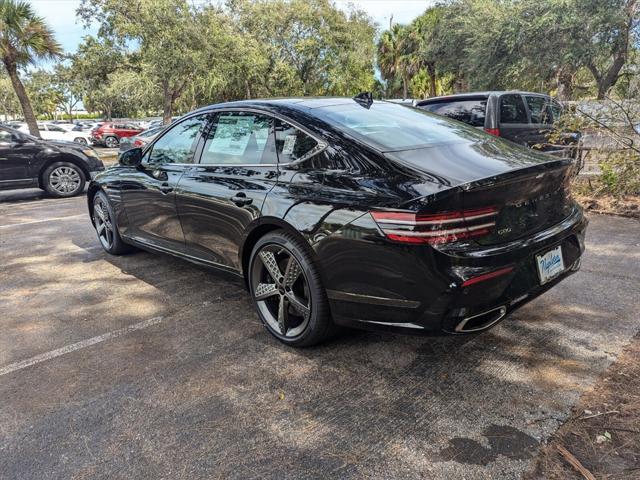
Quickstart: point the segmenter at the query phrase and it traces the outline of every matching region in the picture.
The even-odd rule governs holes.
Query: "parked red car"
[[[122,123],[104,123],[103,125],[91,132],[93,144],[105,146],[109,148],[114,148],[119,147],[120,139],[126,137],[131,137],[137,135],[143,131],[143,129],[132,124]]]

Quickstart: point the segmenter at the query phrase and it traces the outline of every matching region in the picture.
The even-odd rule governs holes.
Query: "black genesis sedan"
[[[135,247],[172,254],[199,264],[228,270],[244,277],[259,316],[269,332],[286,344],[297,346],[313,345],[329,337],[336,325],[424,334],[458,334],[485,330],[579,269],[587,221],[569,193],[572,161],[545,156],[447,118],[400,105],[356,97],[243,101],[209,106],[186,115],[146,146],[121,153],[119,164],[98,175],[88,188],[88,207],[100,241],[107,252],[118,255]]]

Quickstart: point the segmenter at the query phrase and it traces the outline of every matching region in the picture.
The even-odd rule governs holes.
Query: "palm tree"
[[[378,64],[382,77],[386,81],[392,81],[398,78],[402,81],[403,94],[403,98],[407,98],[409,78],[415,72],[414,63],[411,55],[413,48],[412,42],[407,27],[399,24],[395,24],[388,30],[383,33],[378,44]]]
[[[437,60],[442,54],[438,49],[438,37],[440,25],[444,14],[444,7],[440,6],[436,6],[428,9],[419,17],[414,20],[410,27],[410,35],[413,39],[413,43],[414,51],[412,57],[413,65],[416,70],[424,70],[429,78],[429,96],[435,96],[437,92],[437,75],[436,66]]]
[[[62,54],[62,48],[55,40],[53,32],[46,24],[43,18],[38,16],[28,2],[21,0],[0,0],[0,57],[9,76],[13,87],[18,98],[27,124],[32,135],[39,136],[36,119],[30,102],[24,86],[18,74],[18,68],[35,62],[39,59],[55,58]]]

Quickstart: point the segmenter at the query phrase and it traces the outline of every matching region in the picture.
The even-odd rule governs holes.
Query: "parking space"
[[[350,331],[320,347],[297,350],[278,344],[260,325],[241,281],[167,256],[142,252],[113,258],[101,251],[87,215],[85,197],[54,201],[34,189],[0,194],[0,478],[186,478],[518,478],[539,448],[568,416],[572,405],[640,329],[640,221],[593,215],[588,234],[588,248],[581,271],[481,336],[426,338]]]

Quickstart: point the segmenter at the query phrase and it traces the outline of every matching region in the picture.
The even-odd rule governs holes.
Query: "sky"
[[[81,0],[30,0],[39,15],[44,17],[49,25],[55,32],[57,40],[68,54],[74,52],[84,35],[95,34],[95,29],[84,30],[81,24],[77,23],[75,12]],[[347,9],[349,3],[366,12],[378,23],[380,27],[386,29],[392,15],[394,23],[408,23],[423,12],[434,1],[430,0],[334,0],[338,8]]]

